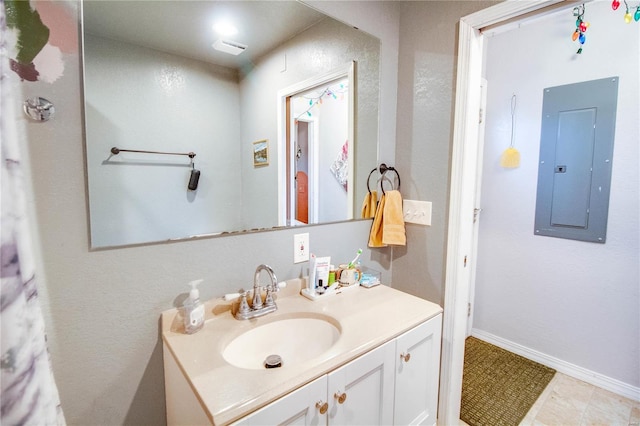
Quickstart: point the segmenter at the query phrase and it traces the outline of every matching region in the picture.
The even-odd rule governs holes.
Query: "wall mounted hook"
[[[36,96],[28,99],[24,101],[23,105],[23,109],[26,115],[31,119],[35,121],[42,122],[48,121],[51,117],[52,118],[55,112],[55,108],[52,102],[44,98]]]

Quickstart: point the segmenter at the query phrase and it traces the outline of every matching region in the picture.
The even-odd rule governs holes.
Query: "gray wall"
[[[278,181],[278,169],[276,161],[279,155],[278,146],[276,99],[279,91],[298,83],[345,66],[352,60],[357,61],[357,94],[355,132],[356,136],[355,157],[357,165],[355,177],[356,203],[354,210],[359,213],[359,205],[366,191],[364,181],[370,169],[375,167],[377,159],[376,142],[378,138],[378,110],[379,100],[377,82],[380,76],[379,67],[380,44],[378,39],[335,20],[325,19],[261,58],[241,80],[242,122],[247,124],[242,130],[243,188],[243,212],[250,218],[245,221],[259,227],[277,223]],[[250,150],[252,141],[269,139],[270,167],[254,168]],[[286,54],[286,71],[282,71],[282,64]],[[263,185],[265,181],[273,183],[265,190]]]
[[[430,227],[407,224],[407,246],[393,249],[393,279],[394,287],[443,305],[449,188],[450,156],[452,129],[458,22],[461,17],[490,6],[496,3],[475,1],[430,1],[426,2],[401,2],[401,24],[400,31],[398,103],[396,151],[396,166],[402,177],[402,193],[404,198],[433,202],[432,223]]]
[[[240,115],[240,94],[237,71],[143,47],[96,36],[84,35],[85,98],[87,165],[91,211],[92,247],[100,247],[158,241],[248,228],[236,213],[242,207],[236,194],[241,190]],[[190,171],[190,159],[185,156],[154,156],[126,153],[111,157],[110,150],[113,146],[126,149],[197,153],[193,164],[202,171],[197,192],[187,191]],[[226,203],[226,208],[220,208],[221,200]]]
[[[15,97],[21,99],[38,95],[53,101],[56,106],[56,117],[48,123],[28,123],[22,117],[19,124],[27,129],[25,164],[30,169],[33,194],[30,205],[33,216],[36,243],[40,258],[38,270],[40,298],[46,320],[49,346],[55,375],[68,423],[82,425],[143,424],[163,424],[165,420],[161,345],[158,334],[158,320],[161,312],[172,307],[177,296],[187,290],[186,283],[192,279],[205,278],[200,294],[206,299],[236,290],[251,283],[255,265],[263,262],[271,264],[281,280],[297,277],[306,272],[292,261],[293,229],[111,250],[88,251],[89,240],[81,111],[82,107],[79,54],[64,54],[64,75],[54,83],[17,83],[17,76],[12,78],[23,92]],[[394,110],[396,80],[393,70],[397,65],[397,16],[390,4],[351,4],[347,7],[352,23],[380,37],[384,45],[381,89],[390,105],[384,108]],[[359,247],[365,249],[370,221],[361,221],[305,228],[310,234],[311,250],[319,254],[329,254],[337,260],[351,258]],[[383,279],[389,283],[391,266],[388,250],[373,253],[365,250],[363,263],[384,271]],[[395,128],[395,114],[381,114],[380,130],[387,133]],[[394,152],[393,139],[384,138],[383,152]],[[78,2],[68,2],[75,8]]]
[[[28,124],[28,159],[35,196],[32,204],[41,254],[39,281],[54,371],[69,424],[162,424],[165,420],[161,348],[158,333],[159,313],[171,307],[176,297],[187,289],[185,283],[196,278],[205,278],[201,291],[205,299],[248,285],[257,262],[272,263],[281,280],[301,275],[302,267],[292,264],[291,244],[293,229],[185,242],[92,252],[88,251],[88,231],[81,118],[80,84],[78,55],[65,55],[65,76],[53,84],[22,84],[23,98],[39,94],[57,103],[56,119],[46,124]],[[403,193],[406,198],[434,201],[432,227],[407,226],[408,247],[394,250],[392,272],[390,250],[365,250],[363,262],[385,270],[385,282],[393,275],[393,286],[441,304],[444,296],[444,265],[451,134],[458,18],[487,6],[485,2],[334,2],[312,1],[308,2],[381,38],[381,87],[379,160],[396,165],[403,177]],[[365,248],[369,221],[304,228],[310,232],[312,251],[348,259],[358,247]],[[336,244],[337,239],[354,244]]]

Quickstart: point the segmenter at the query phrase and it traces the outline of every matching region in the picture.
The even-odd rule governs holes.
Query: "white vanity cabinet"
[[[327,397],[327,376],[323,376],[298,389],[270,404],[244,417],[232,425],[236,426],[292,425],[326,425],[326,410],[328,410]]]
[[[395,348],[395,342],[391,341],[365,354],[328,374],[328,386],[329,414],[328,425],[387,425],[392,423],[393,415],[394,360]]]
[[[371,351],[283,397],[261,409],[244,417],[234,424],[238,426],[287,425],[338,425],[361,424],[366,425],[391,424],[393,416],[393,391],[395,342],[391,341]]]
[[[162,330],[167,421],[168,425],[259,425],[293,424],[335,426],[364,425],[434,425],[436,420],[442,317],[442,308],[436,304],[383,285],[368,289],[358,287],[330,297],[313,301],[299,295],[304,280],[289,280],[279,299],[277,312],[247,321],[239,321],[231,314],[232,303],[216,298],[205,302],[206,321],[202,330],[192,335],[185,335],[181,316],[176,308],[162,312]],[[323,347],[321,355],[302,355],[315,340],[303,339],[304,343],[289,334],[274,347],[265,347],[263,352],[283,355],[283,367],[272,370],[244,367],[245,359],[263,358],[260,344],[244,352],[229,354],[227,350],[235,339],[252,333],[271,341],[275,324],[286,325],[297,319],[312,319],[334,325],[339,334],[334,341]],[[311,330],[302,330],[312,337],[317,335]]]
[[[437,412],[441,342],[442,315],[439,315],[396,338],[395,400],[393,425],[436,425]]]
[[[437,316],[407,332],[266,406],[244,417],[234,424],[245,426],[274,424],[283,425],[435,425],[436,417],[442,315]]]

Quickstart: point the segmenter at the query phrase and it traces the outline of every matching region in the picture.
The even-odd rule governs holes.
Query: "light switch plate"
[[[294,234],[294,263],[300,263],[305,262],[309,260],[309,233],[304,233],[302,234]]]
[[[432,207],[432,203],[425,201],[407,200],[403,200],[403,216],[405,223],[411,223],[429,226],[431,225]]]

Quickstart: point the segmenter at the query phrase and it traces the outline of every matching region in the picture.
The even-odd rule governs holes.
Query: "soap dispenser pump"
[[[204,305],[200,302],[198,286],[203,280],[202,279],[189,282],[191,289],[187,298],[184,303],[184,320],[185,332],[188,334],[192,334],[203,328],[205,314]]]

